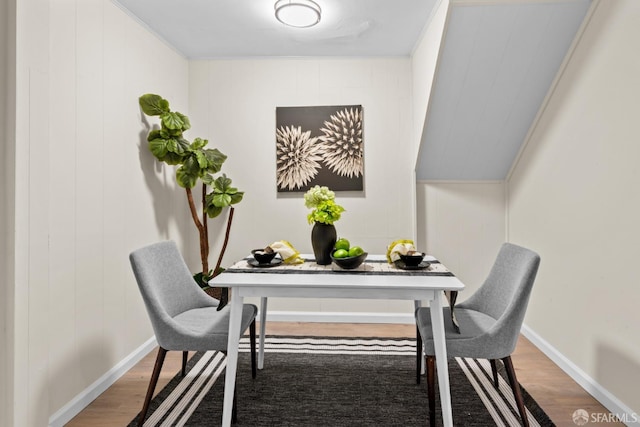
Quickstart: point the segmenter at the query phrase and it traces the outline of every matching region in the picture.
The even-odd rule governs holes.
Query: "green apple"
[[[335,248],[336,250],[343,249],[347,251],[348,251],[350,247],[350,243],[347,239],[343,238],[341,238],[337,240],[335,244]]]
[[[358,246],[354,246],[350,248],[348,252],[348,256],[353,257],[362,255],[364,252],[364,250],[360,247]]]
[[[343,249],[337,249],[333,254],[334,258],[344,258],[349,256],[349,252],[347,250]]]

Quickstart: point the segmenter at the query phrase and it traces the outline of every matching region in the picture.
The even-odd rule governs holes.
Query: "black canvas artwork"
[[[276,107],[276,145],[277,167],[276,175],[278,192],[304,192],[316,185],[326,186],[335,191],[363,191],[364,163],[363,115],[362,105],[337,106],[281,107]]]

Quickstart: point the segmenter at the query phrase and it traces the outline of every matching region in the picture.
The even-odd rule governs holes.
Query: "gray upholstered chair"
[[[529,425],[519,386],[510,356],[515,349],[530,295],[541,258],[532,251],[506,242],[501,248],[494,264],[487,278],[481,287],[465,301],[455,306],[454,312],[460,326],[460,333],[456,333],[448,307],[444,313],[447,356],[490,359],[494,381],[497,387],[498,381],[496,359],[502,359],[524,427]],[[423,347],[426,356],[430,425],[435,424],[435,356],[429,307],[416,309],[417,341],[417,380],[419,384]]]
[[[229,320],[229,306],[217,311],[218,301],[205,293],[195,282],[175,243],[171,241],[157,243],[137,250],[130,254],[130,261],[152,325],[159,347],[155,365],[139,420],[139,425],[143,424],[167,351],[176,350],[183,352],[182,374],[184,375],[188,351],[201,351],[216,350],[226,352]],[[255,351],[255,320],[257,309],[256,305],[245,304],[243,308],[241,334],[250,328],[252,375],[254,379],[256,374]]]

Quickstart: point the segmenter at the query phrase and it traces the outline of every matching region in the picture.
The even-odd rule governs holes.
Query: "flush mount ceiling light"
[[[279,21],[286,25],[294,27],[303,28],[310,27],[320,22],[321,14],[321,9],[318,4],[311,0],[278,0],[275,4],[275,15],[278,20]]]

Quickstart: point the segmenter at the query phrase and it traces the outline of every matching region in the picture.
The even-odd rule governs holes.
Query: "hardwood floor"
[[[604,414],[609,412],[585,391],[525,338],[521,336],[512,358],[519,381],[545,411],[557,426],[564,427],[576,426],[572,419],[572,414],[579,409],[584,409],[590,414]],[[156,356],[156,350],[148,355],[65,426],[72,427],[99,427],[126,426],[140,411]],[[288,335],[341,336],[415,337],[415,327],[411,325],[385,324],[352,324],[270,322],[267,325],[267,334]],[[162,389],[171,378],[180,370],[181,360],[181,352],[168,352],[162,372],[156,388],[156,392]],[[620,426],[624,424],[588,422],[589,426],[595,425]]]

